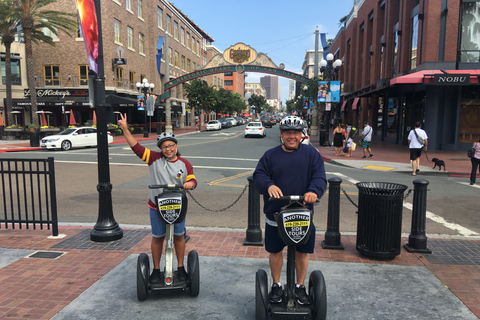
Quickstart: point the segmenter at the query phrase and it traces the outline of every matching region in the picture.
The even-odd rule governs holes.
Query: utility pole
[[[169,96],[166,100],[165,109],[166,124],[165,129],[166,132],[173,132],[173,130],[171,122],[171,101]],[[169,82],[170,81],[169,70],[169,64],[170,54],[168,44],[168,30],[166,30],[165,35],[165,46],[167,53],[167,58],[165,62],[165,83]]]
[[[317,117],[318,119],[317,99],[316,100],[313,96],[312,116],[311,127],[310,135],[313,136],[317,136],[318,134],[318,122]],[[319,59],[318,55],[319,37],[319,32],[318,27],[317,25],[315,32],[315,43],[314,64],[314,77],[312,78],[317,78],[318,76],[318,69]]]

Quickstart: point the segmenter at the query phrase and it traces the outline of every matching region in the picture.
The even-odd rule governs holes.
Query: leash
[[[424,150],[427,161],[430,162],[430,161],[428,157],[427,150]]]

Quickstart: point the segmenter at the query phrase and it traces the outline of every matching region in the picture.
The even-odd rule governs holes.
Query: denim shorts
[[[150,218],[152,230],[152,236],[155,238],[160,238],[165,236],[166,234],[166,224],[159,219],[157,211],[158,210],[150,208]],[[185,230],[185,219],[180,223],[175,223],[174,226],[174,235],[176,236],[180,236],[184,234]]]
[[[281,238],[278,231],[278,227],[274,227],[266,223],[265,226],[265,250],[270,253],[276,253],[281,252],[286,245]],[[314,253],[315,243],[315,238],[316,228],[312,223],[312,228],[309,240],[306,244],[296,246],[296,251],[303,253],[310,253],[310,254]]]

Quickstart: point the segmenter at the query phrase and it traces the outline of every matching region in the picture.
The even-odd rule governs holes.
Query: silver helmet
[[[164,132],[157,136],[157,147],[160,148],[162,143],[165,141],[173,141],[176,145],[178,142],[178,141],[173,133],[168,132]]]
[[[292,130],[302,131],[305,127],[305,122],[300,118],[296,116],[287,116],[281,120],[280,125],[279,127],[281,131]]]

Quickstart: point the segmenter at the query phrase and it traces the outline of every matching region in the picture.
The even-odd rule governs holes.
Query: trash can
[[[40,133],[37,131],[31,131],[30,134],[30,147],[39,147],[40,145]]]
[[[163,132],[164,132],[162,123],[157,123],[156,126],[156,131],[157,135],[158,135]]]
[[[320,146],[330,145],[329,142],[329,133],[326,129],[325,131],[320,131],[320,138],[319,142]]]
[[[400,254],[401,242],[402,215],[404,191],[409,187],[400,184],[384,182],[361,182],[356,184],[359,192],[356,250],[366,257],[378,260],[390,260]]]

